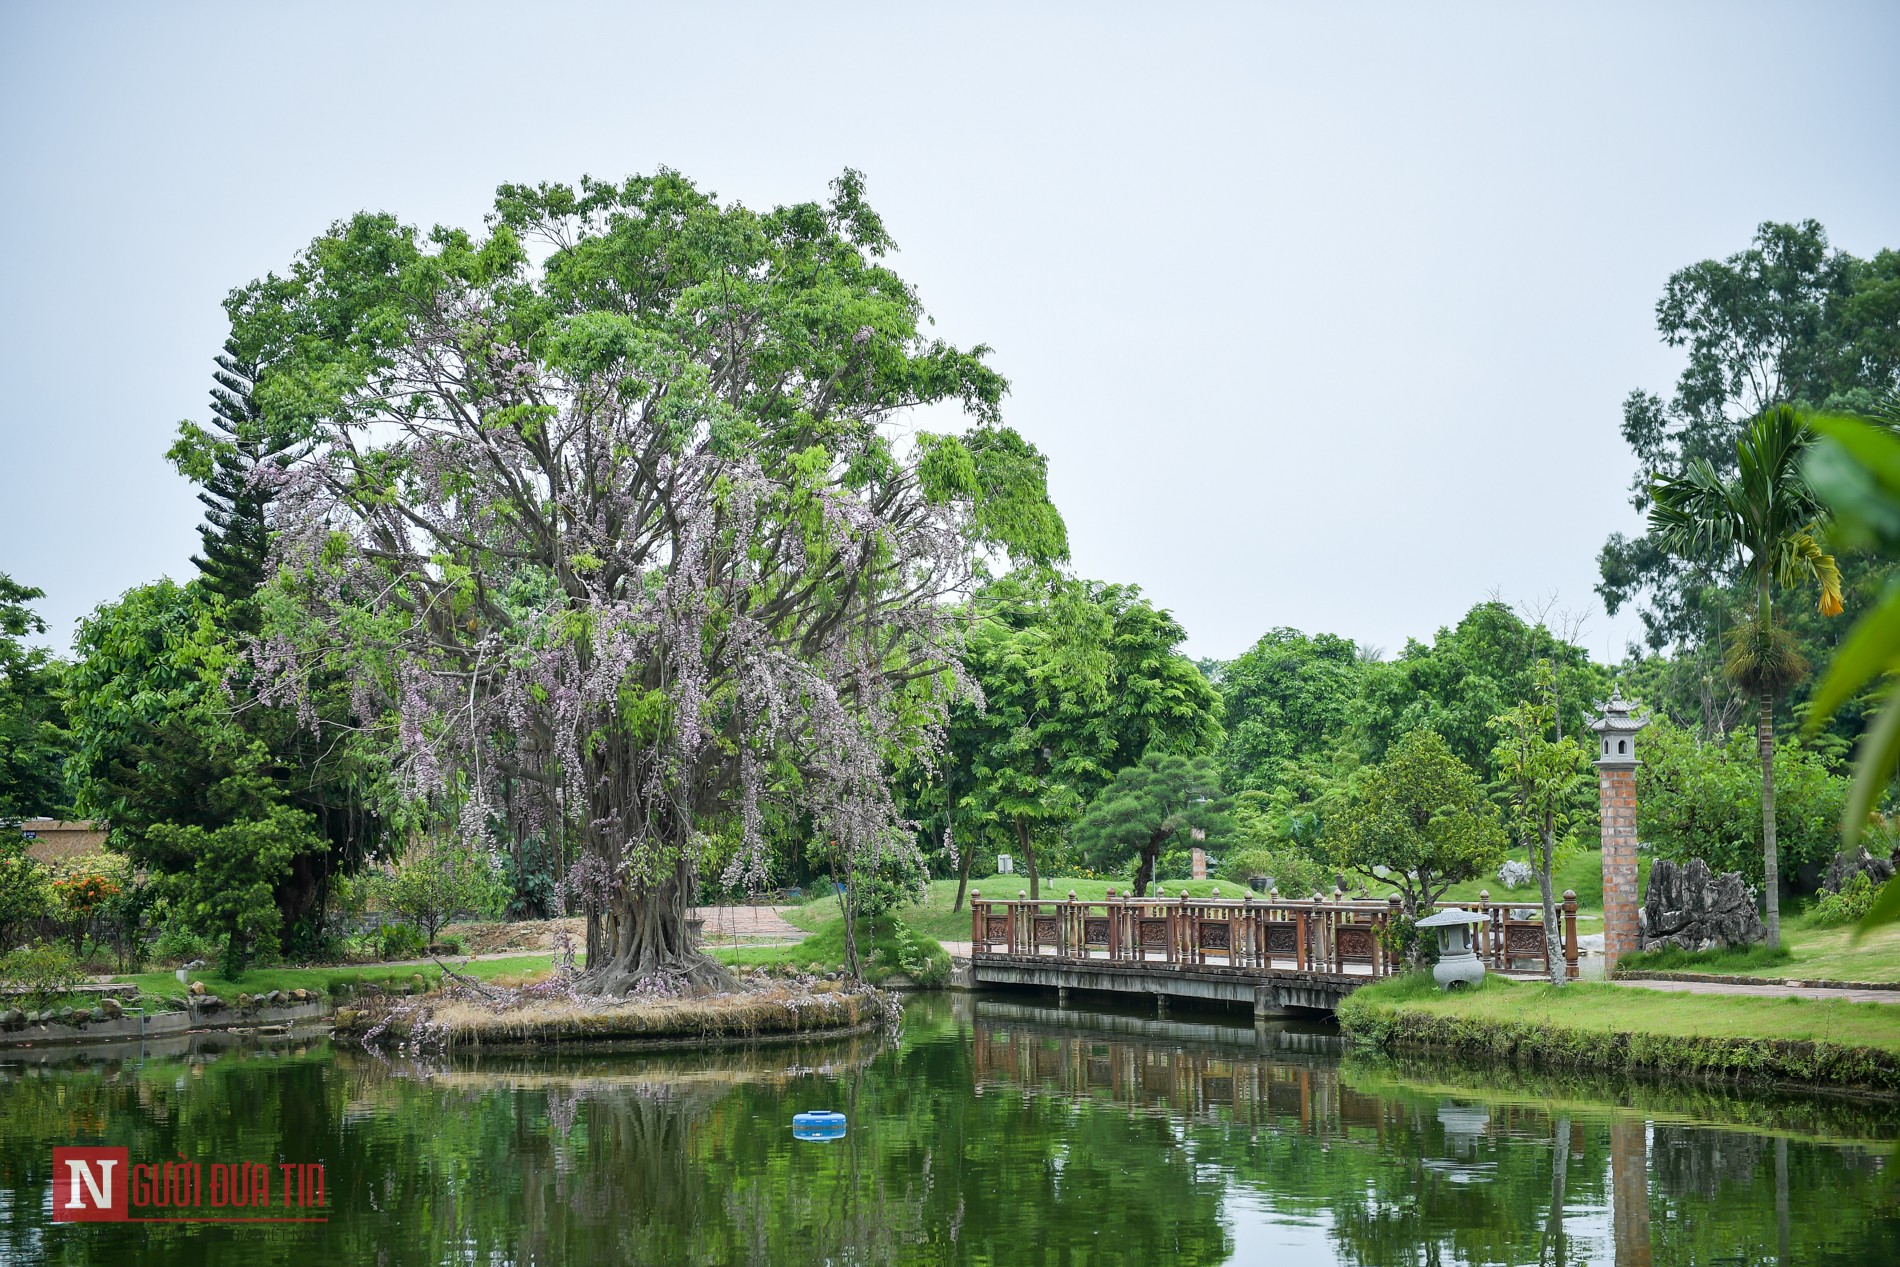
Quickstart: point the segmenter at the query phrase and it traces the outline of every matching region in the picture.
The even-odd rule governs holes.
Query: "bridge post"
[[[1566,890],[1563,896],[1563,939],[1566,977],[1573,980],[1579,978],[1579,948],[1576,929],[1577,898],[1574,891]]]
[[[1267,1020],[1288,1015],[1288,1010],[1278,1005],[1274,986],[1256,986],[1254,990],[1253,1011],[1255,1023],[1262,1023]]]
[[[1168,1014],[1169,1006],[1169,998],[1165,993],[1157,992],[1154,997],[1155,999],[1157,1016],[1165,1018]]]

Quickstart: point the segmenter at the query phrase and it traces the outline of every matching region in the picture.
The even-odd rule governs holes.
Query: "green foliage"
[[[274,923],[254,907],[238,921],[253,930],[271,927],[285,949],[294,927],[319,917],[325,878],[352,868],[375,833],[376,822],[338,788],[375,777],[361,738],[324,739],[321,757],[304,750],[317,742],[293,714],[251,702],[240,708],[242,661],[237,632],[225,625],[228,607],[199,580],[182,586],[166,580],[130,590],[83,621],[76,645],[80,659],[63,674],[75,749],[67,771],[81,811],[110,822],[109,845],[154,877],[155,893],[205,893],[192,874],[204,868],[195,844],[208,835],[234,827],[225,851],[231,867],[248,871],[238,890],[252,894],[254,880],[268,875],[269,900],[281,913]],[[259,830],[270,839],[295,843],[288,856],[267,848],[245,869],[243,838]],[[198,896],[189,896],[178,904],[205,928]],[[269,628],[269,592],[258,600]],[[228,926],[205,930],[228,939]]]
[[[151,945],[151,959],[163,964],[181,964],[201,960],[210,961],[218,952],[220,944],[217,940],[194,930],[181,915],[171,911],[169,904],[161,903],[156,910],[159,916],[158,931]]]
[[[1209,751],[1219,743],[1219,697],[1201,673],[1177,650],[1186,633],[1172,616],[1151,606],[1134,587],[1013,575],[989,583],[974,600],[962,662],[983,692],[983,704],[965,703],[952,711],[941,778],[926,769],[915,771],[912,801],[925,822],[949,822],[967,867],[972,853],[1013,852],[1030,868],[1032,891],[1039,892],[1038,854],[1058,848],[1063,832],[1118,769],[1139,761],[1147,751]]]
[[[1643,734],[1643,762],[1636,768],[1638,836],[1656,856],[1681,862],[1699,856],[1716,871],[1738,870],[1755,886],[1763,882],[1760,764],[1752,733],[1739,730],[1722,743],[1707,742],[1664,717],[1655,717]],[[1849,789],[1848,779],[1834,773],[1820,756],[1796,742],[1779,745],[1774,755],[1775,807],[1778,851],[1789,874],[1825,865],[1838,849],[1837,828]]]
[[[1187,848],[1186,842],[1199,833],[1210,851],[1219,849],[1230,826],[1227,802],[1220,791],[1219,768],[1213,756],[1150,751],[1138,764],[1120,770],[1106,788],[1101,791],[1072,829],[1073,841],[1085,863],[1098,870],[1130,873],[1135,896],[1145,896],[1164,848]]]
[[[59,694],[61,667],[44,648],[25,645],[25,637],[45,633],[45,623],[28,604],[44,596],[41,590],[19,584],[0,571],[0,833],[20,819],[38,816],[60,817],[66,804],[62,768],[70,744]]]
[[[1556,717],[1554,669],[1548,661],[1539,661],[1534,677],[1536,695],[1493,719],[1492,724],[1500,738],[1493,754],[1509,832],[1525,844],[1538,884],[1547,931],[1557,928],[1557,900],[1553,880],[1561,849],[1568,841],[1574,824],[1588,813],[1590,764],[1584,749],[1575,739],[1560,735]],[[1552,954],[1548,965],[1553,986],[1566,984],[1557,955]]]
[[[1359,874],[1372,883],[1397,888],[1406,914],[1414,917],[1428,911],[1447,886],[1488,873],[1504,856],[1508,838],[1473,771],[1455,756],[1444,739],[1431,730],[1413,730],[1394,744],[1383,762],[1366,770],[1321,843],[1330,864]]]
[[[1859,922],[1873,909],[1878,890],[1866,873],[1857,871],[1839,891],[1823,893],[1808,910],[1808,921],[1813,927],[1830,927]]]
[[[59,945],[48,943],[16,948],[0,955],[0,986],[25,991],[26,1006],[44,1008],[63,997],[87,980],[87,974],[75,955]]]
[[[388,923],[379,930],[376,940],[378,958],[385,961],[402,961],[422,958],[428,950],[429,939],[421,929],[409,923]]]
[[[11,946],[16,932],[25,922],[41,918],[53,909],[54,899],[48,870],[28,854],[26,840],[17,829],[0,822],[0,949]]]
[[[1868,731],[1857,754],[1853,785],[1840,822],[1844,848],[1856,847],[1877,799],[1889,788],[1900,753],[1900,694],[1888,685],[1900,663],[1900,586],[1890,585],[1879,601],[1853,628],[1817,692],[1807,724],[1811,732],[1860,694],[1873,689],[1884,698],[1877,719]],[[1827,438],[1811,453],[1807,472],[1819,492],[1836,514],[1838,533],[1851,544],[1875,550],[1888,561],[1900,559],[1900,427],[1900,392],[1886,396],[1874,413],[1875,424],[1844,420],[1822,420],[1815,425]],[[1900,920],[1900,882],[1889,881],[1861,921],[1862,931]]]
[[[1865,412],[1900,380],[1892,322],[1894,283],[1900,256],[1889,250],[1868,261],[1831,248],[1818,222],[1763,223],[1748,248],[1723,260],[1705,260],[1672,274],[1656,310],[1664,342],[1689,349],[1688,361],[1668,402],[1649,392],[1633,391],[1624,406],[1623,435],[1638,461],[1631,502],[1639,512],[1649,509],[1650,485],[1659,478],[1677,477],[1704,462],[1717,483],[1736,473],[1737,442],[1750,420],[1782,403],[1824,412]],[[1611,616],[1626,603],[1640,602],[1650,648],[1682,647],[1692,656],[1718,645],[1743,560],[1732,553],[1691,570],[1680,568],[1654,527],[1640,539],[1612,535],[1600,555],[1602,597]],[[1691,677],[1668,697],[1650,696],[1650,703],[1712,733],[1735,705],[1718,679],[1702,691]],[[1809,642],[1806,653],[1815,660],[1818,644]]]
[[[238,976],[260,949],[274,955],[282,918],[275,901],[275,887],[298,854],[323,847],[309,814],[270,800],[276,789],[255,775],[224,779],[225,794],[250,802],[244,812],[217,828],[163,823],[151,827],[152,842],[169,853],[191,859],[189,868],[171,871],[153,882],[187,926],[208,936],[222,935],[224,942],[219,970],[227,976]]]
[[[1224,756],[1225,783],[1235,792],[1275,789],[1286,777],[1289,765],[1337,745],[1354,723],[1367,668],[1352,641],[1329,634],[1310,635],[1280,627],[1267,633],[1250,649],[1221,668],[1220,689],[1227,740]]]
[[[1585,704],[1608,693],[1607,671],[1591,662],[1584,648],[1562,640],[1543,624],[1530,625],[1499,601],[1476,604],[1453,629],[1441,629],[1430,646],[1411,640],[1397,660],[1368,666],[1365,683],[1364,758],[1377,762],[1402,736],[1419,729],[1435,731],[1457,759],[1488,780],[1495,780],[1493,718],[1540,692],[1537,665],[1549,662],[1551,680],[1541,691],[1551,696],[1556,715],[1572,725]]]
[[[252,397],[260,366],[231,338],[218,358],[211,398],[212,421],[209,430],[189,421],[179,423],[179,438],[165,455],[182,474],[202,487],[198,497],[207,510],[200,528],[202,554],[193,558],[209,590],[223,599],[231,626],[255,632],[257,620],[250,601],[269,576],[270,512],[275,486],[270,480],[255,478],[260,466],[288,464],[295,446],[295,437],[271,426]]]
[[[1267,876],[1282,897],[1304,897],[1316,892],[1329,892],[1333,878],[1313,860],[1295,852],[1259,847],[1229,847],[1220,856],[1220,873],[1222,878],[1246,886],[1254,876]]]
[[[484,919],[497,912],[508,896],[493,856],[460,842],[437,834],[414,839],[389,871],[372,878],[372,891],[386,906],[408,920],[424,933],[426,943],[433,943],[441,927],[462,912]]]

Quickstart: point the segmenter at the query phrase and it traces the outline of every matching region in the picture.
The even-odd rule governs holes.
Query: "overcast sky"
[[[1231,657],[1272,626],[1334,631],[1394,652],[1490,594],[1597,609],[1584,641],[1608,658],[1638,629],[1630,611],[1608,619],[1591,591],[1605,534],[1634,527],[1618,404],[1633,387],[1667,392],[1680,360],[1657,339],[1652,308],[1672,269],[1743,248],[1759,220],[1814,218],[1856,255],[1900,244],[1900,4],[1109,6],[1105,5],[771,6],[8,5],[0,9],[0,372],[0,570],[44,589],[52,641],[64,648],[77,617],[139,582],[190,575],[198,503],[162,457],[180,417],[202,418],[227,290],[287,262],[331,221],[368,207],[416,222],[478,226],[498,182],[621,176],[669,164],[725,198],[757,206],[819,197],[844,166],[860,168],[902,251],[895,261],[951,340],[988,343],[1012,385],[1006,417],[1045,452],[1081,575],[1137,584],[1186,624],[1192,654]]]

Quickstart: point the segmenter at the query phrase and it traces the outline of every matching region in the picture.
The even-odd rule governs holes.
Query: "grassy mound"
[[[1337,1012],[1341,1028],[1358,1043],[1381,1047],[1416,1045],[1489,1060],[1518,1060],[1609,1071],[1629,1070],[1732,1078],[1755,1077],[1900,1093],[1900,1006],[1827,1000],[1651,991],[1605,983],[1574,982],[1562,988],[1487,977],[1478,989],[1441,993],[1427,975],[1412,975],[1361,988],[1346,999]]]
[[[431,1046],[508,1046],[571,1042],[664,1045],[761,1040],[855,1029],[876,1023],[887,1014],[889,995],[832,981],[809,981],[703,997],[627,1002],[531,994],[512,1004],[495,1004],[463,993],[438,1002],[404,1001],[360,1009],[341,1008],[335,1016],[336,1031],[344,1041],[377,1038],[397,1042],[420,1037]]]

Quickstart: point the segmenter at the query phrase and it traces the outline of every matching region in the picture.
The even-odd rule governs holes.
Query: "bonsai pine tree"
[[[1092,803],[1073,829],[1073,841],[1089,864],[1107,869],[1132,866],[1135,896],[1146,896],[1161,850],[1199,830],[1209,842],[1217,841],[1228,831],[1228,803],[1220,791],[1218,764],[1212,756],[1151,752],[1137,765],[1122,769]]]

